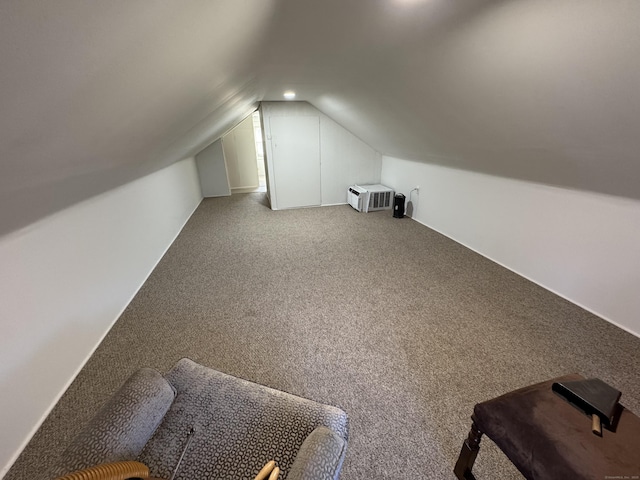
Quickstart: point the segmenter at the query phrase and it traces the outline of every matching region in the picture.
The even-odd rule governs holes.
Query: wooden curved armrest
[[[71,473],[61,477],[56,478],[55,480],[124,480],[134,478],[149,479],[150,472],[147,466],[139,462],[131,461],[123,461],[99,465]]]

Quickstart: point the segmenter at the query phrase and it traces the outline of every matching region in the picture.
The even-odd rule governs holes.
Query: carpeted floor
[[[351,417],[351,439],[341,479],[449,479],[463,439],[467,436],[473,404],[522,386],[570,372],[600,377],[623,391],[622,404],[640,414],[640,383],[636,374],[640,359],[640,340],[410,219],[393,219],[389,211],[361,214],[346,206],[271,212],[262,193],[204,200],[165,256],[10,471],[6,479],[46,479],[49,465],[114,390],[135,370],[146,365],[165,372],[180,358],[186,356],[209,367],[269,386],[343,408]],[[475,470],[479,480],[520,478],[518,473],[489,440],[484,439]]]

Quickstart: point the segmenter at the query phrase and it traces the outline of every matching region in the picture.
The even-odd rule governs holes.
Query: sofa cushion
[[[193,427],[195,431],[176,478],[181,479],[212,478],[229,479],[253,478],[269,460],[275,460],[285,478],[306,438],[318,427],[324,426],[333,431],[345,444],[348,439],[348,423],[346,414],[340,409],[308,400],[234,377],[199,365],[188,359],[181,359],[166,377],[176,389],[177,396],[164,420],[139,457],[139,461],[149,466],[152,476],[169,478],[179,458],[186,441],[188,431]]]
[[[140,453],[159,425],[175,398],[175,390],[160,373],[152,369],[144,368],[133,374],[126,382],[107,402],[92,420],[72,442],[63,454],[55,470],[55,476],[105,463],[135,459]]]
[[[337,480],[346,451],[346,441],[341,437],[331,430],[325,427],[318,427],[307,437],[302,445],[294,462],[287,476],[287,480],[301,480],[332,479]]]

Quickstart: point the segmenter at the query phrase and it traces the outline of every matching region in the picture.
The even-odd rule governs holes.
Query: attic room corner
[[[352,435],[335,445],[343,480],[448,478],[469,476],[482,429],[468,422],[475,406],[511,391],[574,373],[599,379],[621,392],[625,411],[640,416],[640,83],[640,0],[479,0],[296,1],[284,0],[81,1],[2,0],[0,12],[0,479],[25,480],[47,476],[75,440],[86,446],[81,431],[134,371],[154,369],[168,399],[175,391],[165,381],[183,356],[207,369],[340,409],[348,416]],[[477,478],[520,479],[521,468],[483,440],[484,460],[477,463]],[[219,446],[237,451],[236,438],[211,435],[207,470],[232,479],[236,463]],[[283,429],[277,424],[248,439],[275,438]],[[296,470],[293,451],[282,471],[288,480]],[[275,459],[254,457],[256,472]],[[580,468],[598,456],[568,459]],[[177,429],[192,439],[194,425]],[[455,461],[465,441],[466,462]],[[197,427],[214,423],[204,412]],[[163,439],[176,446],[178,437],[172,434]],[[628,444],[640,450],[636,433]]]

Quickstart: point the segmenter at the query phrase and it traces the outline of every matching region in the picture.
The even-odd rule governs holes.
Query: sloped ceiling
[[[249,111],[258,99],[253,57],[261,45],[275,9],[275,1],[209,0],[57,0],[52,2],[37,0],[7,0],[0,3],[0,233],[5,233],[64,207],[152,172],[197,152]]]
[[[384,154],[554,185],[640,198],[640,2],[584,0],[538,1],[383,0],[367,2],[328,0],[321,2],[287,2],[287,8],[279,9],[260,78],[272,80],[266,96],[277,99],[282,80],[288,81],[306,99]]]
[[[0,235],[66,206],[129,181],[198,152],[251,111],[259,100],[280,100],[288,87],[384,154],[560,186],[640,198],[640,1],[565,0],[557,2],[530,0],[280,0],[116,0],[105,2],[78,0],[8,0],[0,4]]]

